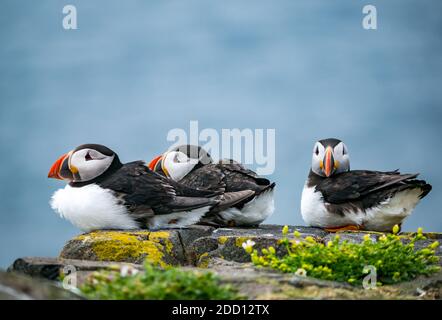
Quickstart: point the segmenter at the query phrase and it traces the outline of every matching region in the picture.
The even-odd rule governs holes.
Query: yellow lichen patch
[[[242,244],[248,240],[252,239],[253,241],[253,236],[252,238],[250,237],[236,237],[235,242],[236,246],[238,247],[242,247]]]
[[[151,232],[148,239],[154,242],[159,243],[165,246],[168,253],[172,253],[171,252],[173,248],[173,245],[169,238],[170,238],[170,233],[166,231],[157,231],[155,232]]]
[[[204,268],[208,268],[209,262],[210,262],[210,258],[208,253],[205,253],[201,254],[198,260],[197,267]]]
[[[218,243],[222,245],[223,245],[227,242],[228,238],[229,237],[224,236],[220,236],[218,239]]]
[[[172,244],[167,242],[164,244],[160,243],[160,239],[164,239],[165,234],[161,235],[155,236],[150,239],[151,235],[150,231],[130,232],[106,231],[97,231],[91,233],[82,235],[76,238],[76,240],[91,243],[92,250],[98,260],[105,261],[136,261],[145,258],[153,264],[163,267],[167,267],[169,265],[163,260],[164,256],[164,251],[170,252]]]

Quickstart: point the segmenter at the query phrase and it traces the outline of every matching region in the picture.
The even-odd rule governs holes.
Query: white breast
[[[74,188],[68,185],[63,189],[59,189],[54,193],[50,202],[51,207],[62,217],[70,221],[73,225],[86,232],[98,229],[138,229],[137,223],[131,219],[127,212],[126,208],[122,205],[118,204],[118,200],[110,190],[102,188],[94,183],[86,186],[78,188]]]
[[[267,218],[273,214],[274,210],[274,193],[273,189],[266,191],[262,193],[257,197],[245,204],[243,208],[240,210],[236,208],[230,208],[219,213],[222,218],[227,221],[234,221],[236,226],[252,226],[257,225],[261,223]]]
[[[361,223],[361,217],[353,213],[349,213],[349,215],[341,216],[335,214],[329,213],[325,206],[324,201],[320,192],[316,192],[314,187],[308,187],[306,183],[303,189],[301,201],[301,212],[303,219],[308,225],[312,226],[325,228],[326,227],[337,227],[344,226],[352,224],[357,224]]]

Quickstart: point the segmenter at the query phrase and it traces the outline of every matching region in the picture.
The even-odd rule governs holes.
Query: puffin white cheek
[[[181,163],[185,163],[190,162],[193,160],[190,158],[185,154],[181,152],[177,152],[175,157],[176,161],[176,162]]]
[[[97,161],[89,161],[85,163],[85,165],[80,168],[77,169],[79,169],[79,173],[82,180],[83,181],[87,181],[92,179],[96,177],[100,174],[102,170],[98,164]]]
[[[341,155],[337,161],[338,161],[337,173],[338,172],[344,172],[349,171],[349,157],[346,155]]]
[[[192,170],[195,165],[189,162],[187,163],[175,163],[171,166],[169,167],[168,172],[170,176],[170,178],[174,180],[175,181],[179,181],[183,178]]]
[[[181,180],[184,177],[193,169],[197,162],[198,161],[193,161],[185,155],[180,152],[171,152],[166,155],[163,164],[163,172],[165,170],[167,174],[172,180],[177,181]]]
[[[88,181],[93,179],[99,176],[105,172],[110,166],[112,162],[113,158],[114,157],[103,158],[105,159],[96,160],[84,161],[77,167],[78,171],[78,175],[79,175],[82,182]]]
[[[321,168],[320,161],[321,161],[318,155],[314,154],[312,158],[312,168],[311,166],[312,171],[319,175],[321,175]]]

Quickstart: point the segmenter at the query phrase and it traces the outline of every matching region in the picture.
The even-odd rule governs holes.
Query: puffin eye
[[[88,151],[85,157],[85,160],[88,161],[93,160],[93,159],[90,154]]]
[[[317,145],[315,149],[315,154],[318,155],[319,155],[319,149]]]

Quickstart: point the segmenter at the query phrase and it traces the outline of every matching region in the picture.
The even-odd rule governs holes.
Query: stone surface
[[[59,278],[60,274],[60,269],[63,265],[56,259],[51,258],[31,257],[25,257],[16,259],[13,263],[8,269],[9,272],[17,272],[29,275],[29,276],[34,277],[45,278],[51,280],[55,280]]]
[[[250,262],[250,256],[243,249],[242,244],[248,240],[255,242],[254,248],[258,250],[272,246],[275,248],[278,254],[283,254],[286,250],[278,243],[282,238],[282,226],[276,225],[262,225],[258,228],[221,228],[214,230],[210,236],[199,238],[193,244],[191,250],[193,257],[194,264],[198,266],[205,266],[210,259],[216,257],[237,262]],[[294,240],[293,232],[298,231],[301,235],[301,239],[310,236],[318,241],[322,241],[322,238],[328,235],[328,233],[318,228],[289,226],[288,238]]]
[[[7,270],[9,272],[21,273],[33,277],[42,278],[50,280],[59,280],[61,275],[67,275],[74,270],[78,272],[83,271],[87,272],[105,269],[110,269],[121,268],[123,265],[132,267],[137,269],[142,270],[143,266],[139,264],[103,261],[83,260],[56,258],[32,257],[17,258]]]
[[[345,232],[339,233],[340,238],[340,242],[345,241],[347,241],[351,243],[362,243],[364,240],[364,236],[369,235],[372,241],[376,241],[380,238],[379,237],[383,235],[383,233],[373,232],[366,232],[363,231],[359,232]],[[335,234],[329,234],[322,238],[323,243],[327,243],[329,241],[333,240],[335,236]]]
[[[55,285],[55,283],[46,280],[33,278],[20,274],[0,271],[0,300],[27,300],[58,299],[63,299],[76,300],[81,299],[81,297],[67,290]]]
[[[392,286],[384,286],[371,290],[366,290],[346,284],[280,273],[272,270],[254,267],[250,262],[250,256],[244,251],[242,244],[249,239],[255,242],[254,248],[259,250],[273,245],[279,255],[285,253],[285,248],[278,243],[282,238],[282,226],[274,225],[263,225],[258,228],[215,228],[204,226],[193,226],[185,228],[152,231],[142,230],[125,231],[107,230],[92,232],[75,237],[65,245],[58,258],[18,258],[8,270],[24,273],[33,277],[42,277],[48,279],[56,279],[63,271],[75,269],[78,286],[95,270],[108,269],[118,270],[130,262],[132,267],[141,270],[143,261],[147,259],[163,267],[172,266],[181,266],[189,270],[210,271],[216,273],[224,283],[230,283],[238,287],[241,293],[250,299],[441,299],[442,273],[436,274],[429,278],[421,277],[413,281]],[[326,243],[336,236],[321,229],[308,227],[289,226],[289,239],[294,240],[293,231],[299,231],[301,240],[310,236],[319,242]],[[341,240],[360,243],[367,234],[375,241],[383,234],[375,232],[339,232]],[[417,241],[416,249],[422,248],[437,240],[441,241],[442,237],[440,233],[427,233],[427,240]],[[435,252],[442,256],[442,249],[440,245]]]

